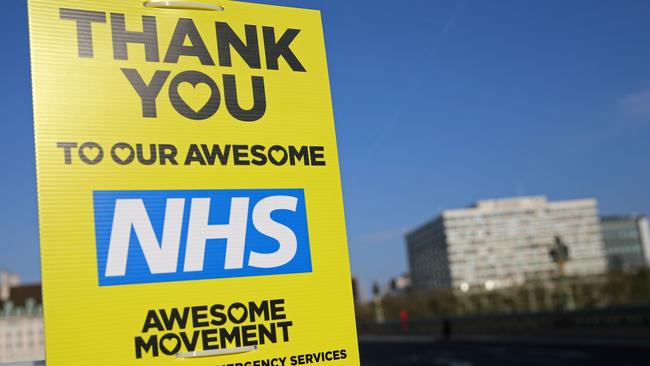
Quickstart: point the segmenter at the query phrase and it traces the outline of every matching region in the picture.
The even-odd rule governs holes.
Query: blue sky
[[[479,199],[543,194],[554,200],[590,197],[599,199],[601,213],[650,213],[650,4],[646,1],[605,2],[587,1],[402,1],[276,0],[259,2],[322,9],[341,161],[352,269],[366,291],[374,279],[383,280],[407,270],[403,233],[437,214],[441,209],[465,206]],[[25,0],[14,0],[4,3],[0,37],[4,48],[0,66],[4,86],[2,93],[3,122],[0,131],[0,163],[3,169],[0,188],[4,193],[0,211],[0,266],[21,273],[28,282],[40,281],[27,22]]]

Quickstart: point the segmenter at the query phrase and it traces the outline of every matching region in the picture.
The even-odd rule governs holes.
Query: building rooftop
[[[500,212],[508,211],[513,212],[518,212],[537,209],[550,208],[559,209],[577,207],[588,207],[597,205],[596,199],[581,199],[554,201],[549,201],[545,196],[529,196],[527,197],[518,197],[499,199],[495,199],[481,200],[467,208],[444,210],[441,216],[448,218],[485,213]]]
[[[2,309],[5,302],[12,302],[15,308],[23,308],[27,306],[28,299],[33,299],[36,303],[36,305],[42,305],[42,290],[40,284],[33,284],[31,285],[24,285],[11,288],[10,293],[10,298],[6,301],[0,301],[0,309]]]
[[[646,217],[645,215],[639,214],[634,214],[630,215],[610,215],[602,216],[601,219],[603,221],[613,222],[622,221],[629,221],[638,220]]]
[[[597,200],[592,198],[567,200],[550,201],[544,196],[522,196],[508,198],[480,200],[464,208],[449,209],[443,210],[434,218],[410,230],[406,233],[407,237],[419,232],[439,220],[444,220],[458,218],[468,215],[476,215],[507,211],[514,212],[521,212],[531,210],[547,208],[556,209],[565,209],[578,207],[585,208],[593,207],[597,206]]]

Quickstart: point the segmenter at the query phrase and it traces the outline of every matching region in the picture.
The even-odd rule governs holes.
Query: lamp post
[[[559,236],[555,236],[554,244],[549,253],[550,256],[553,262],[557,264],[559,276],[558,277],[558,289],[560,300],[560,310],[573,310],[575,306],[566,277],[566,264],[570,259],[570,253],[569,248],[562,240]]]
[[[381,290],[380,286],[378,282],[373,283],[373,298],[375,314],[375,319],[376,323],[380,324],[384,322],[384,320],[385,320],[381,302]]]

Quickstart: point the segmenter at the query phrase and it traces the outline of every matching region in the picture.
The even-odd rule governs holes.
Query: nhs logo
[[[93,195],[95,219],[99,285],[104,286],[285,274],[312,272],[304,193],[301,189],[276,190],[153,191],[95,191]]]

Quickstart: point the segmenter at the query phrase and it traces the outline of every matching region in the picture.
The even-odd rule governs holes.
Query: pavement
[[[449,341],[436,340],[430,337],[380,336],[378,337],[360,337],[360,352],[363,366],[441,365],[442,366],[551,366],[578,365],[601,366],[650,366],[650,340],[644,340],[627,343],[615,340],[610,343],[601,340],[597,342],[588,340],[524,339],[477,338],[473,339],[460,339]]]

